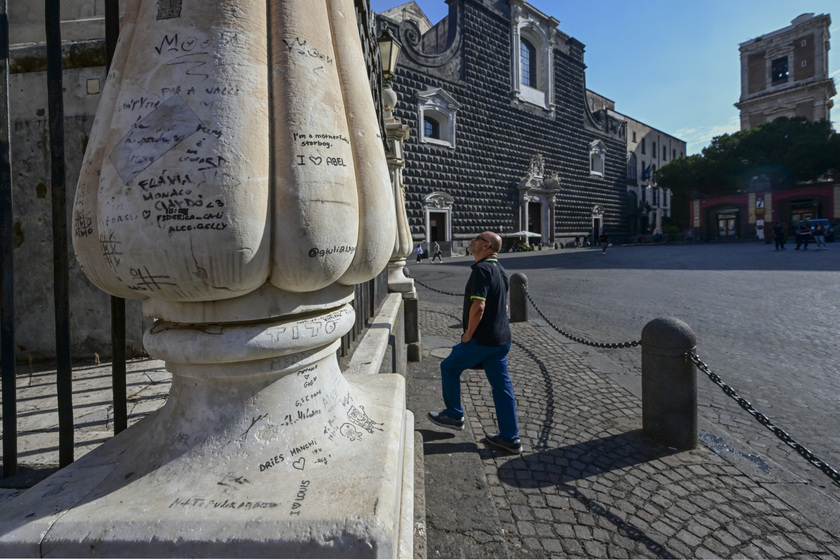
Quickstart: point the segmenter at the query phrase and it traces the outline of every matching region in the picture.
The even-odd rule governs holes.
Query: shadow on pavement
[[[652,444],[643,438],[641,430],[635,430],[624,433],[592,440],[554,449],[547,449],[521,455],[499,465],[498,476],[501,483],[517,488],[544,488],[553,487],[584,505],[589,512],[605,519],[621,534],[641,544],[660,558],[676,558],[680,557],[648,536],[641,530],[623,520],[620,516],[589,497],[573,485],[574,481],[630,467],[672,455],[678,451]],[[482,454],[497,454],[489,446]]]
[[[424,449],[424,456],[458,453],[478,453],[478,447],[474,442],[461,440],[444,442],[446,440],[452,440],[456,437],[454,433],[449,433],[423,429],[418,430],[423,439]]]

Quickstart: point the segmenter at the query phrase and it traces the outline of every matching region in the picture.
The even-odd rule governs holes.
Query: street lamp
[[[417,298],[413,280],[405,276],[404,270],[407,256],[412,252],[413,242],[405,208],[405,186],[403,182],[402,172],[405,166],[403,146],[409,135],[409,127],[395,118],[394,113],[398,98],[392,87],[394,81],[397,62],[402,45],[384,24],[378,39],[382,76],[382,100],[385,119],[387,146],[387,158],[394,195],[397,226],[394,248],[388,266],[388,284],[390,292],[402,292],[404,300],[411,300],[415,303]],[[417,361],[419,354],[419,340],[407,340],[409,347],[409,361]],[[406,322],[414,325],[413,332],[419,332],[415,315],[411,313],[406,317]]]
[[[393,35],[388,26],[384,26],[378,38],[378,42],[380,51],[380,59],[384,81],[389,86],[393,81],[395,76],[394,74],[402,45]]]

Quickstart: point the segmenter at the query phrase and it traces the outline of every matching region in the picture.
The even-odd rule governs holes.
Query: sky
[[[587,88],[614,101],[616,111],[686,141],[688,155],[699,153],[715,136],[738,131],[740,127],[739,112],[734,106],[740,96],[740,43],[790,25],[791,20],[803,13],[831,14],[830,34],[835,41],[840,41],[840,2],[835,0],[696,0],[687,2],[668,0],[641,0],[635,3],[624,0],[529,0],[532,6],[560,21],[558,28],[586,45],[585,56]],[[448,14],[445,0],[415,0],[433,25]],[[829,73],[840,91],[840,50],[829,49]],[[370,0],[373,12],[381,12],[404,3],[400,0]],[[834,129],[840,131],[840,99],[837,95],[831,113]]]

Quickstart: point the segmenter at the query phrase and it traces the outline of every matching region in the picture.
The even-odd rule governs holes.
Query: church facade
[[[448,16],[432,27],[413,2],[379,14],[380,26],[388,26],[404,46],[393,86],[399,98],[394,115],[412,130],[405,147],[405,178],[407,212],[415,243],[439,242],[460,251],[477,232],[487,229],[499,232],[510,246],[525,239],[519,232],[531,232],[531,243],[570,245],[605,231],[616,240],[628,237],[626,165],[626,118],[608,107],[593,111],[588,105],[585,81],[584,44],[560,31],[558,21],[520,0],[450,0]]]

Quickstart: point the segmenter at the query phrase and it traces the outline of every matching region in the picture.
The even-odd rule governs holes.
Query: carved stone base
[[[413,492],[413,420],[406,410],[404,379],[399,375],[343,376],[334,357],[338,341],[325,346],[288,357],[212,366],[208,375],[199,375],[205,366],[196,365],[175,367],[170,398],[160,410],[7,504],[0,518],[0,556],[203,557],[403,557],[411,555]],[[234,375],[224,378],[216,372],[227,367]]]
[[[404,258],[399,260],[389,262],[388,267],[388,283],[389,291],[394,292],[413,292],[415,288],[413,280],[405,276],[404,270],[406,262]]]

